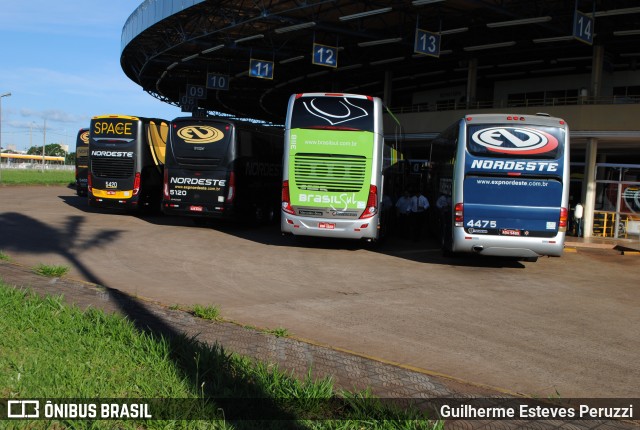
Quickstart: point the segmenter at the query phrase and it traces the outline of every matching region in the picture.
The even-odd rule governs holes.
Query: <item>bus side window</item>
[[[252,133],[248,131],[239,131],[239,146],[238,150],[237,157],[242,158],[251,158],[254,154],[253,147],[254,141],[253,143]]]

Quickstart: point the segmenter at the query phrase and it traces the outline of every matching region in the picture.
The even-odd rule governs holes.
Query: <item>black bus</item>
[[[77,135],[76,146],[75,169],[75,175],[76,193],[80,196],[87,196],[87,182],[89,162],[89,128],[81,128]]]
[[[162,211],[167,214],[192,216],[196,221],[208,218],[218,218],[252,220],[259,222],[269,222],[279,213],[281,186],[283,144],[283,132],[279,128],[240,123],[222,119],[184,117],[174,119],[171,124],[171,131],[166,155]]]
[[[162,119],[137,117],[121,115],[105,115],[92,118],[89,135],[89,168],[88,185],[89,205],[98,207],[130,209],[159,209],[162,196],[163,169],[168,131],[168,122]]]

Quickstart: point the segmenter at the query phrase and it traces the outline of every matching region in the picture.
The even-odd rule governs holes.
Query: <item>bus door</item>
[[[468,234],[531,237],[553,237],[566,230],[566,209],[563,204],[563,178],[564,164],[562,160],[565,138],[565,130],[558,127],[547,127],[530,125],[492,124],[468,125],[463,188],[463,227]]]
[[[234,179],[228,164],[233,157],[229,154],[235,131],[233,124],[224,122],[178,118],[172,122],[171,129],[170,148],[165,167],[163,210],[168,213],[187,213],[198,216],[219,216],[229,209],[234,197]]]

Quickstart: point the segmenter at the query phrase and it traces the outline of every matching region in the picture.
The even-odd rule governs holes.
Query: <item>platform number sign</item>
[[[337,68],[338,48],[314,43],[313,46],[313,57],[312,64],[319,65]]]
[[[206,87],[210,89],[219,90],[229,90],[229,83],[230,79],[228,75],[224,75],[211,73],[207,73],[207,83]]]
[[[185,93],[181,93],[179,98],[181,110],[183,112],[193,112],[196,108],[197,110],[197,100],[195,97],[191,97],[189,96]]]
[[[593,43],[594,29],[594,20],[592,16],[586,14],[576,10],[574,18],[574,23],[573,36],[578,40],[586,43],[590,45],[594,44]]]
[[[206,99],[207,97],[207,91],[205,87],[204,86],[196,85],[186,85],[186,93],[187,97],[191,97],[195,99]]]
[[[441,36],[440,34],[420,29],[416,29],[414,48],[414,52],[435,57],[439,57],[440,53],[440,46]]]
[[[250,59],[250,65],[249,76],[257,78],[268,79],[273,79],[274,67],[274,62],[270,61],[254,59]]]

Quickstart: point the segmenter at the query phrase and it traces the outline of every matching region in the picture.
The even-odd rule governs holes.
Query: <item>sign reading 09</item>
[[[256,59],[250,59],[250,65],[249,76],[253,77],[265,79],[273,79],[273,75],[274,65],[273,61],[260,60]]]
[[[206,99],[207,97],[207,92],[205,87],[204,86],[196,85],[186,85],[186,96],[188,97],[192,97],[196,99]]]

